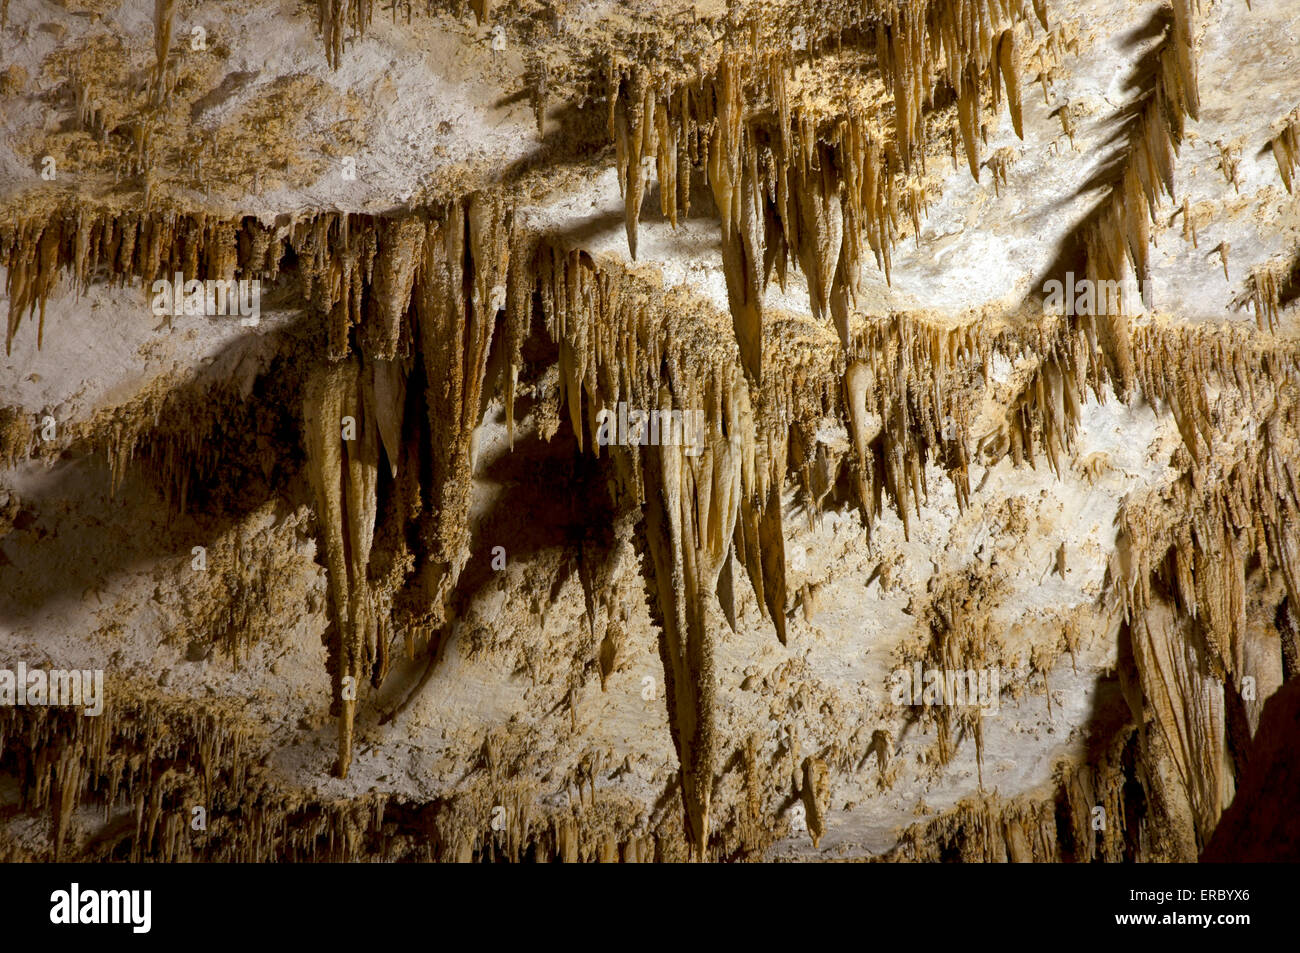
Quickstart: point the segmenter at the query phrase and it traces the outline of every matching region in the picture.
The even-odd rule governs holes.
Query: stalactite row
[[[346,33],[350,29],[355,37],[363,37],[373,18],[374,0],[316,0],[318,28],[323,38],[328,65],[337,70],[341,62],[346,42],[352,38]],[[458,18],[464,17],[467,5],[474,14],[477,24],[482,25],[492,21],[494,10],[501,0],[425,0],[422,13],[427,17],[442,9]],[[390,9],[395,22],[400,6],[405,6],[406,22],[410,24],[414,0],[394,0],[385,8]]]
[[[919,823],[902,832],[899,846],[884,859],[927,863],[954,861],[977,863],[1007,863],[1051,862],[1061,859],[1057,841],[1057,820],[1051,802],[1033,803],[1024,798],[1009,801],[990,795],[961,802],[955,809],[932,821]]]
[[[380,222],[368,216],[323,215],[287,228],[269,229],[248,218],[240,222],[166,212],[116,214],[84,208],[22,219],[0,234],[0,255],[7,264],[10,305],[7,345],[26,314],[42,312],[62,270],[67,270],[79,290],[103,272],[111,282],[139,277],[146,289],[155,278],[181,272],[186,279],[274,278],[288,248],[296,253],[304,302],[324,320],[328,356],[342,363],[321,370],[309,384],[306,399],[307,443],[317,499],[325,515],[325,555],[331,566],[331,606],[338,641],[331,652],[338,691],[346,678],[353,694],[366,671],[383,678],[391,613],[380,611],[414,567],[401,533],[394,533],[385,556],[383,585],[369,586],[366,573],[376,518],[379,454],[382,445],[406,515],[418,523],[425,557],[418,570],[429,608],[409,599],[402,620],[426,633],[441,624],[440,608],[468,554],[469,442],[481,411],[486,362],[498,308],[504,304],[509,226],[497,201],[481,197],[451,206],[444,220],[418,217]],[[192,426],[170,436],[145,420],[162,416],[125,409],[107,429],[115,485],[143,441],[168,493],[183,510],[191,478],[202,480],[222,463],[207,431]],[[427,387],[431,453],[408,457],[402,439],[406,384],[415,348]],[[351,703],[335,695],[340,710],[340,770],[346,770]],[[434,487],[421,492],[417,476],[423,459],[430,459]],[[516,351],[526,313],[511,324]],[[344,417],[351,418],[354,432],[340,443]],[[416,323],[405,320],[413,304]]]
[[[128,828],[132,842],[132,861],[160,855],[175,857],[182,851],[183,832],[188,830],[188,804],[218,805],[229,793],[254,788],[256,771],[243,752],[249,741],[246,731],[229,723],[218,710],[194,703],[169,705],[156,697],[151,705],[142,704],[149,691],[136,686],[130,702],[120,707],[108,706],[100,717],[83,718],[80,711],[54,708],[0,709],[0,756],[20,778],[24,809],[51,811],[50,837],[53,860],[62,856],[72,818],[84,797],[102,797],[107,811],[130,804],[135,822]],[[188,771],[167,771],[168,763],[186,764]],[[105,693],[114,695],[121,685],[106,683]]]
[[[808,320],[772,315],[765,341],[781,355],[760,388],[736,369],[734,338],[719,328],[720,316],[682,290],[664,291],[651,280],[529,232],[495,198],[480,193],[463,202],[394,218],[329,214],[280,229],[160,218],[121,226],[109,220],[66,235],[52,218],[54,251],[42,275],[146,275],[163,267],[153,235],[166,231],[177,239],[171,255],[201,276],[206,268],[273,273],[292,248],[308,309],[320,318],[320,348],[333,359],[306,375],[303,422],[323,555],[329,571],[331,668],[340,727],[339,768],[346,770],[360,681],[383,682],[391,636],[403,630],[435,634],[446,621],[445,605],[467,556],[471,434],[486,398],[518,379],[521,344],[536,308],[558,349],[562,400],[579,445],[611,458],[624,504],[643,509],[646,580],[660,624],[671,719],[681,762],[689,839],[698,851],[705,844],[717,743],[713,736],[711,595],[733,591],[732,562],[747,573],[760,605],[783,638],[786,602],[781,503],[785,475],[794,471],[812,500],[820,499],[842,461],[817,457],[819,421],[837,418],[850,434],[860,502],[872,523],[886,495],[906,520],[925,498],[924,468],[931,458],[950,472],[962,502],[968,494],[969,413],[993,355],[1037,354],[1042,364],[1032,399],[1019,409],[1021,452],[1033,461],[1032,433],[1044,433],[1054,462],[1065,449],[1085,387],[1105,378],[1085,330],[1041,329],[1038,336],[990,334],[981,322],[942,328],[900,315],[866,321],[853,315],[846,359],[828,329]],[[1246,364],[1238,349],[1219,352],[1155,328],[1138,331],[1134,374],[1142,392],[1205,432],[1196,398],[1169,390],[1163,371],[1190,361],[1182,375],[1208,383],[1268,380],[1279,368]],[[697,449],[671,444],[601,447],[601,414],[621,404],[648,410],[704,413]],[[15,261],[35,258],[20,242],[47,242],[46,232],[19,225],[5,250]],[[488,364],[498,333],[500,361]],[[1010,435],[999,452],[1017,452]]]
[[[761,54],[757,48],[723,54],[715,73],[675,87],[654,78],[646,66],[609,67],[609,121],[623,196],[629,249],[636,258],[638,221],[647,185],[646,160],[654,156],[662,212],[675,225],[678,214],[689,214],[692,168],[701,167],[721,220],[724,271],[737,341],[745,368],[755,381],[762,379],[763,297],[773,270],[784,287],[791,258],[807,279],[812,312],[819,320],[832,317],[845,347],[866,243],[888,280],[892,250],[900,230],[900,211],[907,211],[916,230],[926,200],[921,184],[899,190],[897,177],[924,163],[923,106],[929,104],[941,72],[957,92],[961,128],[972,173],[978,181],[983,90],[991,87],[996,106],[1004,88],[1017,134],[1022,134],[1020,65],[1014,23],[1024,15],[1023,3],[1009,0],[945,3],[916,0],[887,8],[888,17],[874,24],[878,63],[895,102],[895,142],[888,142],[876,118],[858,107],[830,117],[798,101],[790,52]]]
[[[25,317],[39,314],[38,344],[43,337],[46,300],[54,292],[60,271],[69,272],[78,292],[103,275],[109,282],[124,284],[138,277],[146,294],[155,278],[170,278],[180,271],[186,280],[199,277],[227,280],[238,277],[275,278],[280,258],[278,247],[271,249],[271,232],[252,219],[232,221],[200,213],[159,212],[118,212],[83,204],[69,204],[47,212],[33,211],[11,218],[0,229],[0,261],[7,269],[6,291],[10,297],[5,348],[9,354],[13,338]]]
[[[173,512],[185,512],[194,489],[221,492],[255,474],[269,483],[286,465],[267,452],[281,423],[275,402],[249,401],[255,382],[282,348],[290,361],[301,342],[279,335],[230,352],[204,373],[158,383],[127,405],[102,410],[85,422],[60,422],[58,445],[104,455],[110,467],[112,492],[118,491],[129,466],[145,469]],[[0,232],[0,260],[7,262],[10,299],[7,350],[26,313],[44,312],[46,297],[55,291],[61,271],[66,271],[78,293],[98,279],[120,285],[141,278],[141,312],[149,308],[151,281],[181,271],[186,279],[203,276],[228,280],[237,276],[274,276],[278,270],[279,246],[271,253],[271,232],[250,220],[231,222],[200,214],[114,212],[85,206],[14,220]],[[276,378],[282,385],[293,379],[282,375]]]
[[[102,716],[86,719],[77,712],[52,707],[0,708],[0,766],[18,781],[21,812],[48,814],[48,853],[0,836],[0,856],[10,861],[63,859],[174,862],[349,862],[367,859],[469,862],[473,860],[642,862],[682,860],[687,856],[687,844],[674,824],[648,824],[635,805],[618,802],[547,810],[505,781],[487,779],[452,798],[418,803],[379,793],[333,800],[312,791],[287,790],[266,766],[260,737],[234,713],[219,706],[164,698],[150,685],[122,682],[106,685],[109,702]],[[490,824],[494,805],[507,806],[506,826],[499,832]],[[103,813],[97,823],[85,815],[91,806]],[[203,825],[195,826],[195,808],[203,808]]]
[[[1260,413],[1261,401],[1275,400],[1300,373],[1300,354],[1294,344],[1269,342],[1239,328],[1173,328],[1146,322],[1134,327],[1135,379],[1142,397],[1155,406],[1166,408],[1175,419],[1186,450],[1197,468],[1212,456],[1214,433],[1225,433],[1222,423],[1244,414]],[[1200,481],[1199,469],[1192,470],[1193,481]],[[1215,403],[1211,404],[1211,395],[1218,395]]]
[[[1173,415],[1191,460],[1201,465],[1226,414],[1222,407],[1212,408],[1208,393],[1247,395],[1237,409],[1246,413],[1254,407],[1256,389],[1270,386],[1256,381],[1291,380],[1296,371],[1298,357],[1291,345],[1266,346],[1248,336],[1223,326],[1185,330],[1172,328],[1155,321],[1145,321],[1130,328],[1129,369],[1132,393]],[[1116,385],[1115,362],[1107,359],[1090,318],[1082,317],[1073,329],[1043,328],[1027,342],[1026,354],[1041,356],[1041,362],[1008,410],[1003,426],[980,439],[977,451],[995,461],[1010,452],[1017,467],[1024,461],[1036,466],[1035,440],[1046,453],[1049,464],[1057,474],[1071,450],[1084,403],[1090,395],[1099,402],[1107,399],[1109,385]],[[1009,342],[995,348],[1003,354],[1013,351]]]

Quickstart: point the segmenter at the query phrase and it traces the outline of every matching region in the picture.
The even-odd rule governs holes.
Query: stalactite
[[[1004,31],[998,43],[998,63],[1002,81],[1007,91],[1008,105],[1016,136],[1023,140],[1023,113],[1020,77],[1020,68],[1015,29],[1009,29]]]
[[[468,555],[472,434],[481,417],[488,358],[498,309],[505,305],[508,262],[509,225],[498,199],[479,193],[465,203],[452,203],[445,221],[431,223],[424,239],[424,256],[415,287],[419,340],[427,378],[426,402],[433,450],[433,492],[422,534],[431,568],[429,595],[450,593]]]
[[[413,216],[400,219],[385,219],[380,224],[374,273],[373,300],[377,311],[373,334],[368,342],[368,351],[376,358],[390,362],[396,358],[403,331],[403,323],[410,301],[425,230],[424,224]]]
[[[762,311],[766,277],[763,265],[766,253],[756,157],[752,148],[746,148],[746,130],[742,125],[743,104],[737,67],[725,59],[718,82],[713,94],[718,106],[713,140],[706,169],[722,225],[723,262],[736,337],[745,369],[755,381],[761,381],[762,353]]]
[[[814,847],[818,847],[826,829],[825,810],[827,806],[829,781],[827,767],[823,759],[810,757],[804,760],[801,794],[805,809],[806,825]]]
[[[470,6],[475,15],[476,22],[481,25],[491,22],[494,0],[470,0]]]
[[[176,4],[176,0],[154,0],[154,23],[155,61],[152,82],[152,97],[155,104],[162,104],[166,97],[166,78],[169,52]]]
[[[361,391],[362,368],[355,358],[320,369],[308,383],[303,415],[311,481],[317,504],[328,569],[332,639],[331,658],[335,709],[339,716],[338,775],[346,778],[351,759],[352,737],[358,694],[369,661],[367,649],[373,645],[375,620],[368,580],[369,563],[376,518],[379,444],[376,423],[366,410]]]

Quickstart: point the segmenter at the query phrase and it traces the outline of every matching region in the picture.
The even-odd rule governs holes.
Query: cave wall
[[[104,671],[106,713],[0,703],[0,855],[8,859],[203,859],[1156,861],[1196,859],[1238,794],[1267,700],[1300,670],[1296,300],[1300,293],[1298,21],[1283,1],[1116,4],[1107,0],[678,4],[644,12],[615,3],[352,4],[324,0],[289,10],[248,2],[7,4],[0,36],[6,347],[0,379],[0,665]],[[257,313],[188,313],[158,281],[258,282]],[[928,671],[986,675],[979,699],[921,689]],[[623,422],[626,409],[668,421],[657,435]]]

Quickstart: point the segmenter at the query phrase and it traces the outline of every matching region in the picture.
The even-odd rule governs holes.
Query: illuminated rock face
[[[0,403],[0,859],[25,859],[1102,860],[1194,860],[1240,796],[1283,818],[1268,789],[1288,729],[1264,707],[1300,672],[1300,143],[1300,22],[1280,4],[1016,0],[669,3],[649,15],[612,2],[320,3],[318,18],[259,3],[73,3],[58,23],[18,0],[8,5],[0,73],[0,250],[8,315]],[[74,672],[103,672],[103,714],[70,703]]]

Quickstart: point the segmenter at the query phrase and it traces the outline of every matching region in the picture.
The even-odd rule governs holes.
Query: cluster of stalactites
[[[1196,328],[1169,329],[1146,323],[1134,329],[1135,381],[1145,401],[1168,409],[1177,425],[1189,463],[1181,477],[1151,501],[1127,500],[1118,519],[1120,544],[1110,570],[1111,590],[1129,621],[1139,617],[1151,603],[1151,582],[1167,570],[1176,605],[1189,616],[1205,616],[1226,661],[1239,655],[1225,647],[1239,644],[1245,619],[1228,605],[1239,604],[1247,555],[1254,555],[1265,573],[1277,566],[1293,601],[1300,593],[1294,525],[1300,510],[1300,474],[1297,470],[1297,414],[1293,394],[1300,372],[1300,356],[1291,345],[1262,343],[1244,331]],[[1234,417],[1262,421],[1234,458],[1223,459],[1223,421]],[[1210,556],[1223,561],[1213,577],[1197,574]],[[1235,577],[1241,585],[1226,585]]]
[[[537,260],[538,291],[547,326],[560,349],[561,388],[578,443],[600,453],[624,407],[660,413],[659,441],[612,446],[610,451],[624,503],[640,505],[646,521],[647,579],[653,613],[659,622],[671,730],[680,761],[687,838],[698,853],[707,845],[716,756],[713,664],[716,634],[708,619],[709,604],[716,594],[723,606],[731,604],[732,565],[737,559],[748,571],[761,608],[771,616],[784,642],[785,585],[781,506],[786,441],[778,436],[763,442],[756,435],[782,427],[775,411],[752,408],[749,384],[735,364],[731,342],[716,338],[716,324],[679,320],[699,307],[682,292],[664,293],[618,272],[601,268],[585,253],[544,243]],[[673,413],[683,422],[675,434],[670,431]]]
[[[305,298],[326,319],[330,361],[313,372],[308,382],[303,416],[309,465],[329,572],[334,688],[339,720],[339,773],[347,775],[357,694],[366,674],[378,686],[386,673],[393,598],[409,584],[418,587],[425,610],[404,622],[407,628],[435,629],[442,623],[442,610],[468,557],[473,438],[488,392],[488,360],[499,311],[505,310],[510,382],[517,378],[520,342],[527,319],[520,293],[507,294],[514,219],[495,196],[478,193],[433,215],[383,219],[322,215],[291,235],[301,268]],[[408,384],[418,368],[425,384],[422,406],[408,422]],[[419,553],[408,551],[410,534],[419,538]],[[381,453],[387,464],[381,500]]]
[[[327,60],[331,68],[337,69],[341,62],[346,42],[364,35],[372,20],[375,0],[316,0],[318,24],[324,43]],[[437,3],[427,0],[424,13],[431,13],[436,6],[446,8],[458,18],[464,17],[466,5],[472,10],[479,25],[490,22],[497,0],[441,0]],[[395,0],[385,8],[390,10],[395,22],[402,4],[399,0]],[[413,0],[406,0],[404,5],[406,21],[410,23]],[[346,33],[350,29],[353,35]]]
[[[1276,331],[1288,300],[1300,295],[1300,266],[1300,249],[1291,256],[1273,259],[1251,269],[1245,283],[1245,293],[1237,303],[1239,307],[1249,304],[1253,311],[1260,330]]]
[[[1016,133],[1022,135],[1020,64],[1014,22],[1023,15],[1023,3],[998,0],[941,4],[918,1],[889,8],[889,20],[878,20],[876,34],[879,63],[895,102],[896,142],[888,144],[874,118],[857,109],[829,117],[795,103],[788,83],[793,61],[789,53],[727,52],[712,75],[674,87],[655,81],[645,67],[609,68],[609,115],[631,255],[637,257],[637,223],[647,187],[649,157],[654,157],[662,212],[673,223],[690,209],[692,169],[702,169],[720,217],[724,271],[736,338],[744,367],[754,381],[762,381],[763,297],[773,271],[784,288],[790,259],[805,274],[814,318],[833,319],[845,349],[863,255],[868,247],[889,281],[893,248],[900,230],[900,212],[906,212],[917,230],[925,202],[920,186],[899,190],[898,179],[909,169],[924,162],[923,106],[930,101],[940,70],[958,93],[960,124],[972,173],[978,180],[983,90],[990,86],[996,105],[1005,90]]]
[[[1090,326],[1081,331],[1067,331],[1054,335],[1043,333],[1036,351],[1042,357],[1025,386],[1007,408],[1003,425],[981,441],[981,451],[990,451],[994,459],[1010,454],[1016,467],[1026,462],[1035,467],[1039,451],[1045,455],[1053,472],[1059,475],[1073,448],[1074,435],[1082,416],[1082,406],[1090,389],[1100,399],[1104,397],[1104,387],[1107,380],[1103,356],[1096,346],[1096,339]]]
[[[1134,734],[1131,722],[1115,733],[1105,748],[1097,752],[1089,762],[1058,768],[1058,803],[1065,803],[1073,861],[1081,863],[1105,862],[1113,864],[1142,848],[1141,830],[1132,829],[1133,818],[1142,816],[1128,804],[1131,777],[1126,775],[1126,770],[1142,770],[1140,763],[1128,769],[1124,760],[1124,752]],[[1105,824],[1097,829],[1097,807],[1102,809]],[[1150,859],[1139,855],[1130,859]]]
[[[959,128],[972,177],[979,179],[983,89],[990,87],[996,109],[1004,89],[1016,134],[1023,138],[1021,71],[1015,24],[1026,17],[1024,0],[959,0],[955,2],[909,1],[894,5],[875,24],[877,53],[880,69],[894,101],[895,134],[905,170],[915,162],[924,164],[925,137],[924,111],[931,103],[940,70],[957,97]],[[1035,2],[1034,7],[1044,30],[1047,26],[1045,3]]]
[[[1129,621],[1140,617],[1153,602],[1152,584],[1162,578],[1182,615],[1200,620],[1219,659],[1219,672],[1240,673],[1246,626],[1244,593],[1246,564],[1254,558],[1265,575],[1278,570],[1292,605],[1300,598],[1300,550],[1293,530],[1300,515],[1300,473],[1297,468],[1296,409],[1290,402],[1270,412],[1237,460],[1215,463],[1215,474],[1204,472],[1196,464],[1165,491],[1168,499],[1127,502],[1119,515],[1119,545],[1110,570],[1112,590]]]
[[[1300,515],[1297,429],[1300,419],[1294,397],[1300,359],[1285,347],[1260,347],[1193,330],[1159,334],[1148,330],[1137,339],[1138,379],[1149,400],[1166,402],[1177,421],[1189,463],[1177,481],[1146,498],[1126,500],[1119,513],[1117,546],[1108,571],[1109,590],[1128,626],[1141,701],[1130,699],[1137,715],[1146,706],[1158,729],[1154,737],[1144,737],[1148,759],[1169,759],[1188,818],[1180,849],[1185,858],[1206,842],[1224,806],[1231,800],[1235,774],[1228,751],[1226,692],[1249,676],[1257,682],[1255,697],[1263,699],[1276,689],[1277,670],[1260,660],[1280,651],[1273,637],[1248,623],[1249,567],[1257,566],[1265,586],[1276,572],[1290,605],[1300,598],[1300,550],[1294,530]],[[1232,447],[1222,436],[1223,420],[1241,418],[1257,420]],[[1258,718],[1257,702],[1244,703],[1252,725]]]
[[[985,382],[994,344],[980,322],[954,327],[931,326],[901,314],[856,324],[850,336],[844,384],[844,418],[854,451],[854,484],[868,528],[879,515],[882,495],[892,501],[902,521],[905,537],[910,538],[912,510],[918,515],[928,493],[924,478],[927,461],[932,457],[943,466],[953,481],[959,506],[965,507],[969,497],[969,430],[973,410],[972,387]]]
[[[357,37],[362,36],[371,22],[373,11],[373,0],[317,0],[318,16],[318,26],[324,41],[327,59],[331,68],[337,69],[341,62],[349,27]]]
[[[1171,413],[1193,465],[1188,477],[1199,485],[1218,428],[1209,393],[1240,395],[1234,405],[1243,413],[1251,412],[1262,395],[1273,394],[1273,382],[1295,380],[1300,358],[1288,344],[1263,345],[1244,332],[1217,327],[1210,329],[1171,329],[1149,321],[1127,328],[1130,382],[1133,394]],[[978,450],[996,459],[1009,453],[1016,463],[1036,464],[1035,442],[1045,452],[1053,471],[1059,474],[1073,447],[1073,438],[1089,395],[1101,402],[1118,382],[1115,357],[1106,353],[1095,327],[1088,320],[1073,328],[1042,329],[1038,341],[1021,354],[1039,355],[1039,365],[1008,408],[1003,426],[980,440]],[[997,342],[998,351],[1013,353],[1010,342]]]
[[[69,219],[55,219],[49,275],[61,266],[88,277],[98,266],[125,261],[133,275],[159,271],[159,246],[197,275],[210,268],[274,269],[287,241],[295,250],[307,302],[327,321],[332,362],[307,386],[307,445],[330,580],[334,680],[382,677],[392,591],[413,580],[434,604],[454,583],[465,554],[470,437],[491,384],[486,361],[500,310],[510,385],[519,370],[519,349],[536,293],[559,353],[565,398],[577,440],[596,451],[597,415],[621,402],[643,408],[704,412],[703,444],[697,456],[671,446],[623,447],[611,451],[624,490],[661,531],[649,533],[651,589],[664,629],[665,671],[672,680],[670,712],[683,768],[687,827],[698,846],[707,831],[713,762],[711,652],[705,604],[716,593],[725,612],[734,589],[733,566],[746,570],[759,601],[783,638],[786,599],[780,502],[789,446],[816,442],[793,434],[807,423],[798,395],[819,391],[817,412],[840,414],[853,439],[865,507],[888,494],[903,514],[921,503],[927,454],[942,460],[965,499],[968,389],[988,367],[993,346],[977,325],[956,329],[932,327],[898,316],[851,329],[842,394],[835,384],[838,362],[832,345],[804,364],[782,360],[759,389],[735,369],[735,343],[682,291],[665,292],[583,253],[520,234],[506,208],[483,194],[433,213],[391,218],[320,216],[277,237],[259,226],[156,219],[128,228],[105,220],[65,232]],[[1027,432],[1067,433],[1088,380],[1103,372],[1087,369],[1096,348],[1056,353],[1045,338],[1044,379],[1035,386]],[[1202,403],[1161,389],[1162,346],[1204,363],[1208,352],[1152,333],[1151,341],[1137,341],[1135,375],[1145,393],[1174,407],[1179,422]],[[412,519],[428,553],[380,552],[404,535],[384,523]],[[1213,358],[1223,380],[1268,380],[1279,370]],[[428,388],[418,420],[408,421],[407,384],[418,364]],[[352,711],[344,707],[340,729],[340,762],[346,768]],[[357,425],[351,441],[340,437],[345,416]],[[30,229],[18,238],[40,245],[45,232]],[[429,457],[434,480],[421,486],[424,458]],[[1198,364],[1180,377],[1210,379]],[[440,427],[427,444],[410,436]],[[1067,339],[1083,347],[1085,328]],[[175,244],[158,245],[164,227]]]
[[[1186,118],[1198,119],[1199,101],[1194,32],[1194,0],[1172,0],[1172,19],[1156,59],[1153,89],[1131,127],[1118,179],[1083,232],[1089,276],[1094,282],[1124,282],[1129,263],[1137,280],[1145,287],[1150,278],[1149,250],[1152,224],[1157,221],[1157,209],[1162,193],[1174,201],[1174,162],[1183,139]],[[1132,386],[1132,361],[1125,315],[1109,313],[1103,317],[1091,319],[1108,357],[1116,391],[1125,400]]]
[[[688,856],[687,840],[669,823],[650,824],[631,806],[604,804],[601,811],[540,810],[528,786],[493,778],[489,790],[475,787],[434,803],[406,802],[381,793],[328,799],[286,789],[258,763],[258,739],[240,719],[218,705],[161,697],[149,686],[123,683],[108,695],[119,700],[94,719],[70,708],[36,707],[0,709],[0,754],[17,773],[20,817],[42,811],[49,817],[49,852],[9,839],[0,849],[9,859],[82,861],[127,860],[134,862],[289,862],[411,859],[460,862],[481,858],[616,862],[680,861]],[[128,805],[131,816],[90,837],[76,815],[89,811],[116,813]],[[205,804],[207,826],[199,836],[193,831],[191,806]],[[497,806],[504,808],[504,826],[498,832],[492,824]]]
[[[1057,766],[1054,792],[1047,798],[1024,796],[1007,802],[990,793],[960,803],[953,811],[907,829],[890,859],[934,861],[958,855],[963,862],[1056,862],[1193,861],[1213,830],[1223,806],[1231,800],[1234,788],[1231,756],[1228,750],[1223,690],[1197,661],[1201,649],[1166,614],[1155,613],[1127,638],[1134,655],[1120,667],[1120,687],[1132,712],[1109,738],[1091,746],[1085,763],[1062,762]]]
[[[624,196],[629,249],[636,257],[637,223],[647,183],[642,157],[655,156],[663,213],[672,221],[689,212],[692,167],[702,167],[720,217],[724,271],[736,338],[745,370],[755,382],[762,381],[763,297],[773,272],[784,287],[791,258],[807,277],[813,314],[820,319],[833,313],[844,338],[862,252],[862,235],[886,273],[899,226],[895,179],[882,139],[858,113],[818,130],[818,121],[808,113],[791,114],[785,87],[786,68],[781,56],[768,59],[762,75],[777,117],[775,129],[765,129],[747,119],[744,68],[738,56],[726,56],[712,78],[670,90],[656,90],[640,69],[615,73],[611,89],[611,130],[616,141],[619,179]]]
[[[1283,183],[1289,193],[1295,193],[1296,173],[1300,168],[1300,109],[1296,109],[1280,123],[1281,127],[1270,143]]]
[[[1054,804],[1049,801],[1034,802],[1024,798],[1005,800],[994,793],[965,800],[939,818],[913,825],[902,833],[899,845],[888,858],[893,860],[937,863],[955,856],[968,863],[1038,863],[1059,861],[1061,857],[1057,836],[1058,822]]]
[[[987,670],[991,664],[1000,664],[1002,646],[993,631],[992,621],[987,611],[980,608],[978,594],[966,587],[963,580],[956,585],[947,584],[931,598],[928,611],[931,639],[925,653],[924,668],[948,672]],[[970,735],[975,741],[978,783],[983,788],[983,710],[968,697],[966,706],[941,704],[921,710],[936,722],[937,761],[942,765],[949,763],[957,750],[955,736]],[[993,690],[1001,690],[995,683]]]
[[[108,699],[132,699],[108,704],[100,717],[83,717],[80,710],[64,708],[0,708],[0,755],[12,746],[27,750],[31,757],[17,759],[24,808],[51,811],[52,860],[63,859],[82,800],[93,791],[111,806],[130,802],[136,809],[131,859],[136,862],[158,854],[176,857],[189,832],[189,803],[202,803],[219,810],[229,791],[248,791],[256,787],[250,775],[251,764],[242,751],[247,745],[246,731],[201,702],[170,705],[157,698],[148,699],[148,688],[123,693],[124,685],[109,685]],[[158,770],[160,762],[173,766],[171,770]]]

